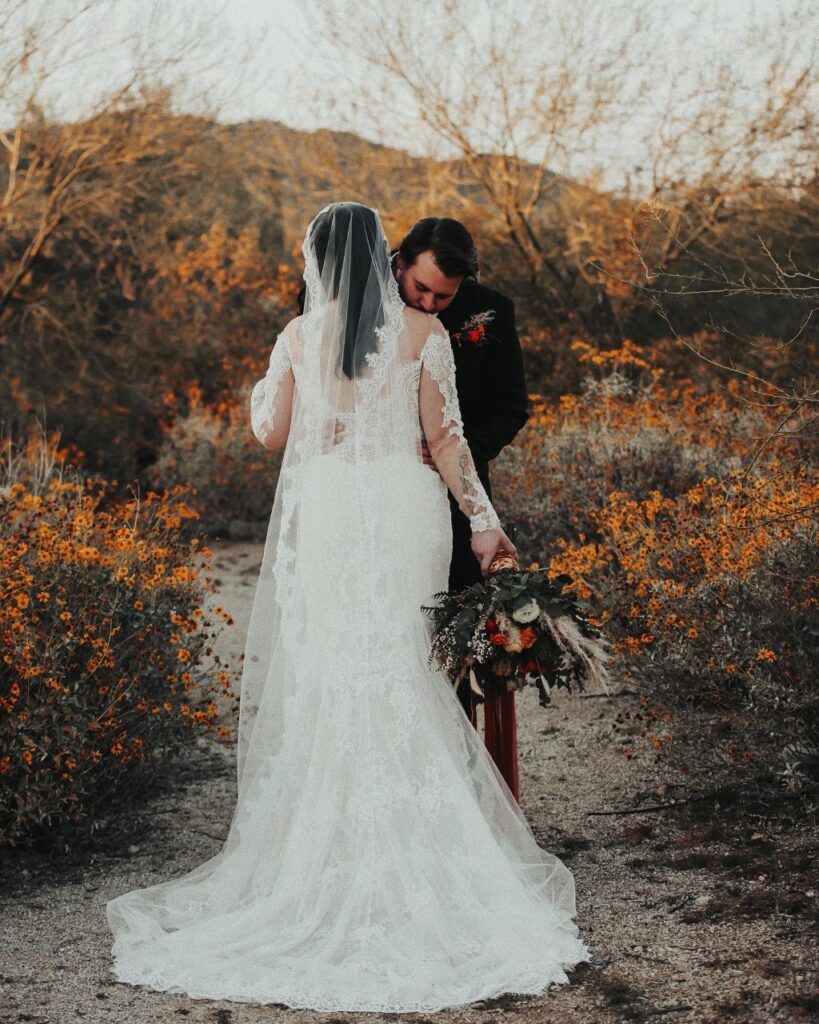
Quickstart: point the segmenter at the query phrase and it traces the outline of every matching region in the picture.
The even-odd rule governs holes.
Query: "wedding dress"
[[[354,204],[332,204],[314,219],[304,240],[306,311],[286,326],[273,348],[268,371],[252,391],[251,420],[255,435],[270,449],[286,444],[252,612],[243,667],[238,744],[238,796],[226,841],[218,853],[183,876],[117,896],[106,904],[118,980],[191,996],[339,1011],[433,1011],[505,993],[542,993],[589,953],[576,930],[574,877],[559,859],[539,847],[524,817],[444,675],[427,664],[431,624],[420,608],[447,586],[452,537],[447,487],[478,531],[499,525],[463,438],[449,337],[435,317],[403,307],[390,268],[386,241],[376,212]],[[425,435],[439,474],[420,460],[421,435]]]

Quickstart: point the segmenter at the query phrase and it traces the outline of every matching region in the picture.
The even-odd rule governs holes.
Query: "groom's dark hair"
[[[462,277],[475,279],[479,271],[479,265],[476,247],[473,238],[465,226],[455,219],[443,217],[427,217],[416,222],[399,245],[398,252],[407,268],[412,265],[421,253],[431,250],[436,264],[446,277]]]

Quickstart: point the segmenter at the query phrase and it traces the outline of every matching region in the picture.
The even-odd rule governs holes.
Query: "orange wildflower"
[[[528,626],[520,630],[520,640],[524,648],[531,647],[536,641],[538,637],[538,634],[534,628]]]

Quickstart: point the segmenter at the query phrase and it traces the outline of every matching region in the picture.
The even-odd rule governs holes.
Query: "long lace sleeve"
[[[465,438],[456,388],[454,359],[448,335],[442,326],[436,324],[428,338],[421,353],[421,367],[419,389],[419,408],[422,427],[433,461],[460,508],[469,519],[472,533],[499,527],[500,521],[477,474],[472,456]]]
[[[255,383],[251,393],[250,412],[252,430],[257,439],[269,450],[276,450],[284,446],[287,440],[290,426],[295,378],[293,374],[288,334],[283,331],[273,347],[267,371],[264,377]]]

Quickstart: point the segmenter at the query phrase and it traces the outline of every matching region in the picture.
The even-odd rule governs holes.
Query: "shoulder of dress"
[[[286,351],[294,358],[301,350],[299,327],[304,320],[303,315],[297,315],[291,319],[278,331],[273,348],[282,350],[282,354]]]
[[[434,318],[429,314],[410,306],[405,305],[403,308],[403,314],[407,324],[417,328],[421,328]]]
[[[413,349],[417,354],[415,359],[421,359],[425,350],[430,343],[435,344],[441,341],[449,342],[447,330],[437,316],[413,309],[407,317],[407,325],[414,339]]]
[[[289,320],[280,330],[280,335],[287,335],[296,331],[298,327],[304,319],[303,315],[299,314]]]

